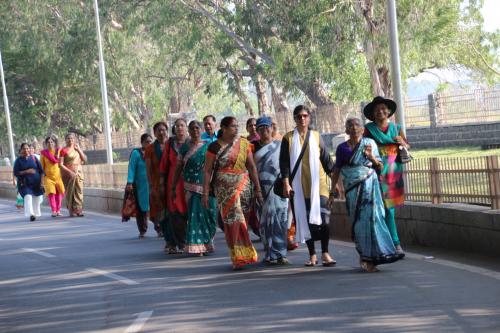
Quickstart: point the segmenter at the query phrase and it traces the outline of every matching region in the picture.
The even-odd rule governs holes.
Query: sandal
[[[304,266],[308,267],[312,267],[318,264],[318,261],[316,255],[314,255],[310,257],[310,260],[305,263]]]
[[[167,244],[164,248],[164,252],[168,254],[177,254],[177,250],[175,248],[169,247]]]
[[[276,264],[281,265],[287,265],[291,264],[289,260],[285,257],[281,257],[277,259]]]
[[[360,261],[360,265],[363,270],[364,271],[368,273],[372,273],[377,272],[379,271],[373,263],[368,262],[364,261]]]
[[[337,262],[333,258],[332,259],[328,253],[324,253],[322,256],[322,266],[327,267],[335,266]]]

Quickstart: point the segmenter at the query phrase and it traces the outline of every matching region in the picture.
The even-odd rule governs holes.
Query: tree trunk
[[[268,102],[266,92],[266,83],[263,77],[260,73],[257,73],[254,77],[253,79],[256,91],[258,106],[259,116],[263,115],[268,114]]]
[[[286,112],[286,113],[290,112],[289,106],[287,102],[286,97],[281,88],[278,87],[275,82],[271,80],[269,83],[270,87],[271,85],[272,102],[275,112]]]
[[[374,12],[373,4],[373,0],[361,0],[356,2],[355,11],[359,18],[363,20],[366,34],[363,45],[365,56],[370,73],[372,94],[375,96],[380,96],[391,97],[392,95],[391,82],[389,74],[389,69],[384,65],[378,65],[375,59],[378,51],[376,48],[373,41],[379,38],[381,31],[386,31],[381,24],[385,24],[385,20],[375,20],[373,16]]]
[[[271,87],[272,104],[273,104],[275,114],[276,122],[281,133],[285,133],[293,129],[294,125],[293,118],[291,114],[289,106],[286,98],[286,94],[282,90],[273,80],[268,80],[269,84]]]
[[[239,99],[244,105],[248,116],[252,117],[254,116],[254,112],[247,95],[243,90],[241,86],[241,82],[243,78],[243,76],[240,70],[232,68],[228,63],[225,69],[229,70],[232,75],[235,82],[235,85],[236,93]]]

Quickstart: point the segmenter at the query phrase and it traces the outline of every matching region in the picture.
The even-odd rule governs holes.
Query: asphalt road
[[[406,259],[391,265],[380,266],[380,272],[370,274],[361,272],[357,265],[358,259],[352,244],[336,241],[331,246],[338,265],[332,268],[320,267],[307,268],[302,265],[307,255],[305,245],[289,254],[292,265],[284,267],[267,267],[259,263],[237,273],[232,271],[222,232],[216,235],[216,253],[203,258],[184,255],[168,255],[163,253],[163,240],[156,238],[151,224],[146,239],[138,239],[135,222],[121,223],[119,217],[87,212],[84,218],[51,218],[47,208],[44,216],[35,222],[27,222],[11,201],[0,200],[0,332],[194,332],[458,332],[500,332],[500,271],[490,268],[498,266],[470,263],[465,264],[459,258],[443,259],[437,250],[429,251],[434,258],[425,258],[425,254],[409,253]],[[260,254],[262,244],[254,243]]]

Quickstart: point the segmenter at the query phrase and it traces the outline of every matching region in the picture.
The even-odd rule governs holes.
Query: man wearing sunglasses
[[[304,265],[309,266],[315,266],[318,262],[315,247],[315,241],[321,241],[322,256],[321,257],[323,266],[332,266],[337,263],[329,254],[328,250],[329,240],[329,216],[328,201],[329,193],[326,181],[326,177],[333,171],[334,164],[324,145],[319,132],[309,129],[310,121],[310,111],[307,106],[299,105],[293,111],[296,128],[283,137],[280,153],[280,170],[283,181],[283,196],[291,199],[296,225],[296,240],[307,244],[310,258]]]

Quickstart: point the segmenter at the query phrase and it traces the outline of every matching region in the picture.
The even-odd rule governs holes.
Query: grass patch
[[[412,149],[411,153],[414,158],[419,158],[442,157],[476,157],[481,156],[500,155],[500,149],[496,149],[482,150],[480,146],[461,146],[459,147],[438,148],[418,149]]]

